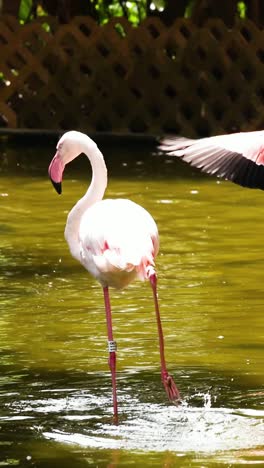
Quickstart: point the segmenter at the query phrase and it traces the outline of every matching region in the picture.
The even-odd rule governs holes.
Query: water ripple
[[[130,413],[126,421],[121,421],[120,425],[108,424],[99,424],[93,431],[73,432],[62,431],[57,429],[43,433],[45,437],[61,443],[76,444],[83,447],[100,448],[112,448],[128,450],[186,452],[214,453],[212,452],[255,448],[263,444],[264,436],[264,428],[263,423],[264,411],[252,411],[247,409],[233,410],[218,408],[163,407],[159,405],[138,403],[135,410]],[[83,418],[79,416],[78,421]],[[73,422],[74,416],[70,421]]]

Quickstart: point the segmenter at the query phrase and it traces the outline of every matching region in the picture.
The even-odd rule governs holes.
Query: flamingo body
[[[148,279],[150,271],[154,268],[154,260],[158,252],[159,244],[158,230],[155,222],[151,215],[143,208],[137,204],[129,200],[123,199],[106,199],[96,203],[83,214],[80,224],[79,235],[80,242],[81,262],[84,266],[94,277],[98,279],[103,286],[111,286],[120,290],[125,287],[136,278],[143,280]]]
[[[159,249],[159,239],[157,226],[151,215],[142,207],[127,199],[102,199],[107,185],[107,170],[103,156],[95,142],[86,135],[75,131],[71,131],[64,134],[58,142],[56,153],[49,166],[49,176],[57,192],[61,194],[61,184],[64,170],[66,165],[82,153],[86,154],[92,166],[92,180],[84,196],[77,203],[68,214],[65,230],[65,237],[71,253],[101,284],[103,288],[106,317],[109,352],[109,364],[112,377],[113,401],[114,416],[117,421],[116,366],[116,345],[113,337],[112,318],[108,286],[120,289],[125,287],[136,278],[143,280],[149,279],[152,288],[158,329],[161,367],[161,376],[164,387],[170,400],[178,400],[180,396],[172,377],[168,374],[165,361],[163,336],[157,294],[157,281],[154,261]]]
[[[243,186],[251,188],[258,188],[264,190],[264,131],[255,131],[253,132],[243,132],[225,135],[220,135],[196,140],[192,139],[177,137],[165,137],[161,139],[159,148],[169,155],[180,157],[191,165],[200,169],[204,172],[221,177]]]

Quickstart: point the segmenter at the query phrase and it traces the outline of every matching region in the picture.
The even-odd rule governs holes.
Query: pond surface
[[[66,169],[62,196],[56,194],[47,177],[47,167],[54,152],[54,146],[42,144],[36,147],[1,145],[0,201],[0,274],[1,278],[0,353],[0,466],[61,467],[116,467],[120,466],[205,467],[255,465],[264,466],[264,388],[263,384],[264,340],[263,287],[264,281],[264,194],[200,175],[179,161],[151,154],[149,148],[103,148],[109,171],[109,183],[106,196],[130,198],[142,205],[151,212],[159,227],[161,246],[157,262],[159,281],[159,295],[168,366],[184,399],[179,407],[168,402],[160,381],[158,344],[151,289],[147,283],[135,282],[123,292],[111,290],[114,332],[118,345],[118,393],[120,417],[119,426],[112,423],[111,383],[107,361],[105,317],[102,292],[99,284],[70,256],[63,234],[67,212],[86,189],[91,174],[88,162],[83,156]]]

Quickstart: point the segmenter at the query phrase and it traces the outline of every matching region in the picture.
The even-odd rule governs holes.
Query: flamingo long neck
[[[79,227],[82,216],[86,210],[98,201],[102,200],[107,184],[107,170],[103,156],[96,144],[88,137],[83,140],[81,150],[89,158],[92,169],[92,178],[90,186],[85,194],[76,204],[69,213],[65,229],[65,237],[70,249],[72,256],[79,260],[80,260],[79,233]]]

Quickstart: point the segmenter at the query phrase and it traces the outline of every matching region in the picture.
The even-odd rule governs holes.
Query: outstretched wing
[[[200,169],[204,172],[226,179],[245,187],[264,189],[264,131],[252,132],[239,133],[228,135],[223,135],[196,140],[184,138],[172,137],[166,137],[160,140],[159,148],[168,155],[180,157],[191,165]]]

